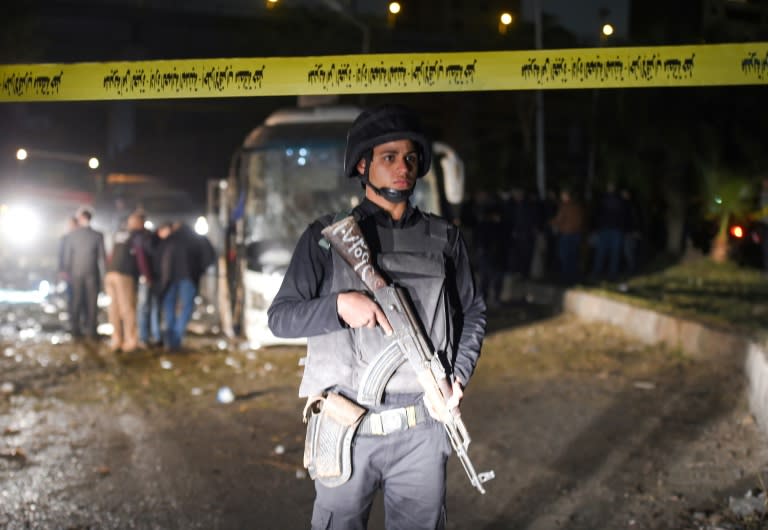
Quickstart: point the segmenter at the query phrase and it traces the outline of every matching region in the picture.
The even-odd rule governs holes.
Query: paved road
[[[108,353],[106,344],[74,344],[58,331],[55,314],[46,317],[33,310],[5,307],[0,313],[0,434],[0,528],[284,529],[307,528],[314,489],[301,468],[303,432],[297,395],[300,348],[241,349],[216,337],[195,337],[189,354],[168,356],[152,350],[127,357]],[[693,518],[721,517],[729,495],[740,495],[758,484],[758,473],[768,474],[768,446],[746,410],[740,367],[690,361],[673,351],[643,346],[610,326],[584,323],[569,315],[553,315],[549,306],[513,303],[494,312],[481,364],[467,392],[463,412],[474,441],[469,451],[478,470],[494,468],[498,478],[487,485],[488,494],[481,497],[469,486],[456,459],[449,461],[449,527],[497,529],[694,528]],[[217,392],[227,385],[237,397],[232,403],[217,402]],[[380,508],[375,506],[370,528],[382,528]]]

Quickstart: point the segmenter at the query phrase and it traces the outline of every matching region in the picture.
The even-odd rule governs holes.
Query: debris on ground
[[[232,403],[235,399],[235,394],[228,386],[224,386],[218,389],[217,396],[217,401],[224,404]]]

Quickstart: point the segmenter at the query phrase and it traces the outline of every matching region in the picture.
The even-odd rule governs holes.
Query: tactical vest
[[[121,230],[115,233],[112,255],[106,270],[137,277],[139,276],[139,270],[134,247],[134,233],[125,230]]]
[[[431,344],[445,364],[447,359],[453,359],[454,340],[446,288],[446,253],[449,223],[443,219],[426,216],[411,227],[402,230],[376,226],[381,249],[376,258],[378,268],[393,283],[407,290]],[[335,386],[352,396],[357,392],[361,377],[369,363],[393,341],[378,326],[373,329],[366,328],[346,329],[309,338],[303,378],[299,390],[300,398],[316,395],[331,387]],[[333,277],[331,293],[353,290],[366,291],[365,285],[337,253],[332,251],[333,261]],[[422,390],[410,365],[406,362],[397,369],[386,385],[385,394],[418,393]]]

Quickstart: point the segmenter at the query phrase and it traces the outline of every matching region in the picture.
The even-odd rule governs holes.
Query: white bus
[[[223,330],[230,336],[244,334],[251,348],[280,343],[299,342],[274,337],[267,326],[267,310],[280,286],[295,246],[301,234],[313,220],[325,214],[345,212],[357,205],[363,195],[360,180],[344,177],[343,170],[346,133],[361,108],[337,105],[286,109],[275,112],[249,134],[233,157],[229,179],[209,182],[209,223],[213,228],[211,238],[223,257],[219,262],[218,301]],[[462,201],[464,182],[463,163],[450,146],[435,142],[432,170],[418,183],[411,201],[423,210],[445,215]]]

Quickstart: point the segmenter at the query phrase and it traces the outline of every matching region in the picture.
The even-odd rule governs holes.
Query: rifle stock
[[[345,261],[351,267],[370,290],[375,293],[379,288],[386,286],[386,281],[375,269],[372,263],[370,250],[357,222],[351,215],[323,229],[322,234]]]
[[[483,483],[495,477],[494,471],[477,474],[467,452],[471,439],[457,409],[449,410],[446,399],[451,395],[452,389],[439,358],[431,349],[422,332],[418,316],[413,310],[405,293],[396,287],[387,285],[386,281],[375,269],[368,245],[354,217],[349,216],[325,228],[322,233],[336,251],[355,272],[372,293],[384,312],[394,331],[393,344],[397,344],[400,355],[411,364],[424,391],[425,398],[445,428],[455,452],[474,487],[484,495]],[[402,362],[388,347],[373,364],[375,378],[374,391],[363,385],[357,399],[363,402],[380,398],[387,379]],[[383,368],[376,370],[379,359]]]

